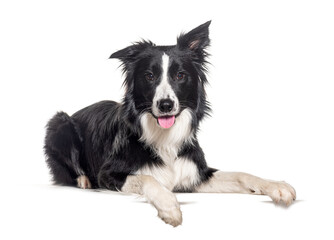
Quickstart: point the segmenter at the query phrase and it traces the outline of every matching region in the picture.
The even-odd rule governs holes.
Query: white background
[[[0,100],[1,112],[0,136],[1,156],[0,239],[188,239],[192,237],[211,239],[314,239],[333,239],[333,168],[330,164],[334,158],[334,10],[332,1],[143,1],[13,1],[0,2]],[[175,228],[165,224],[156,217],[156,211],[142,199],[106,191],[100,192],[52,186],[42,151],[45,123],[56,111],[63,110],[70,114],[92,103],[107,99],[120,100],[122,95],[122,78],[118,61],[108,59],[111,53],[143,38],[161,45],[175,44],[177,34],[189,30],[211,19],[210,35],[212,40],[208,94],[214,111],[212,117],[203,121],[199,138],[210,166],[227,171],[243,171],[270,179],[285,180],[296,188],[298,201],[288,209],[271,203],[269,197],[234,194],[178,194],[184,220],[182,226]]]

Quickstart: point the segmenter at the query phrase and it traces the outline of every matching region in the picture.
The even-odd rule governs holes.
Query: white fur
[[[213,177],[206,182],[198,186],[196,189],[197,192],[203,192],[226,193],[243,193],[267,195],[273,199],[277,203],[281,201],[285,203],[286,205],[290,205],[296,198],[296,193],[293,187],[285,182],[281,182],[263,179],[246,173],[234,172],[224,172],[218,171],[213,174]]]
[[[157,86],[155,94],[153,100],[152,111],[155,116],[157,116],[161,115],[160,111],[159,113],[158,102],[163,99],[170,99],[174,102],[174,106],[171,113],[168,114],[171,115],[176,115],[179,111],[179,102],[177,97],[171,86],[168,81],[169,58],[169,57],[165,52],[162,57],[162,66],[161,64],[162,70],[161,81],[159,85]]]
[[[191,161],[185,158],[180,158],[175,161],[173,166],[174,172],[174,178],[175,180],[173,189],[175,190],[179,190],[186,189],[189,187],[197,185],[199,183],[200,179],[198,168],[193,161]]]
[[[193,138],[193,133],[191,127],[191,123],[192,119],[190,110],[186,109],[181,112],[181,113],[176,119],[175,125],[168,129],[164,129],[159,126],[156,119],[150,113],[144,113],[141,117],[141,123],[143,131],[140,141],[144,142],[148,146],[150,146],[163,161],[165,166],[151,166],[153,167],[146,166],[138,170],[135,174],[152,176],[164,186],[170,190],[175,188],[178,189],[185,188],[195,184],[199,181],[199,175],[197,167],[192,161],[184,158],[179,158],[177,156],[181,146],[186,142],[191,142]]]
[[[174,194],[159,183],[154,177],[145,175],[131,175],[127,177],[127,178],[125,183],[122,188],[122,192],[139,194],[144,196],[147,200],[150,203],[156,208],[158,212],[158,216],[164,221],[169,224],[175,227],[182,223],[182,215],[179,204]]]
[[[86,189],[91,189],[91,184],[87,176],[83,175],[81,175],[76,179],[77,181],[77,185],[79,188]]]
[[[141,115],[140,120],[143,132],[140,141],[144,142],[148,146],[154,148],[158,155],[166,162],[176,159],[178,151],[184,142],[191,142],[193,138],[193,133],[191,127],[192,115],[189,109],[184,109],[176,119],[174,125],[167,129],[160,127],[155,118],[149,113],[145,113]]]
[[[167,165],[161,166],[150,166],[152,167],[147,166],[139,170],[134,174],[139,175],[145,175],[154,177],[158,182],[171,191],[173,190],[179,190],[186,189],[192,186],[195,186],[199,181],[199,175],[197,166],[191,161],[185,158],[178,158],[173,161],[168,163],[164,163]]]

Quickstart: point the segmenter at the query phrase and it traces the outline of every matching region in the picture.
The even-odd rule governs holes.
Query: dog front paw
[[[289,206],[296,198],[296,192],[294,188],[292,186],[285,182],[269,182],[269,184],[265,187],[264,192],[267,195],[276,203],[282,202],[286,205]]]
[[[159,210],[158,212],[158,216],[167,224],[169,224],[175,227],[179,226],[182,222],[182,213],[179,207],[174,207],[174,208],[166,210]]]
[[[174,228],[182,223],[182,213],[180,209],[180,206],[174,194],[164,189],[159,196],[159,200],[158,201],[157,200],[155,205],[158,211],[158,217],[159,217],[166,223],[172,225]]]

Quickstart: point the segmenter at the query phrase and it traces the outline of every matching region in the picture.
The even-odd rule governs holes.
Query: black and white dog
[[[142,41],[114,53],[109,57],[121,60],[125,76],[124,84],[126,92],[122,103],[103,101],[87,107],[70,116],[63,112],[58,112],[47,125],[45,144],[46,161],[56,184],[69,185],[76,185],[81,188],[101,188],[143,195],[158,211],[158,216],[167,223],[176,226],[183,222],[179,204],[173,192],[198,192],[266,194],[276,202],[283,202],[288,205],[296,198],[295,190],[288,183],[265,180],[245,173],[222,172],[208,167],[202,150],[197,139],[197,132],[200,121],[210,112],[204,88],[207,82],[206,73],[207,54],[206,50],[210,42],[208,35],[210,22],[206,22],[187,33],[179,35],[176,46],[156,46],[152,42]]]

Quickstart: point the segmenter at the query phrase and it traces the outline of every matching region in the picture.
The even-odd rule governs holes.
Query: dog
[[[164,222],[175,227],[182,223],[182,214],[174,192],[221,193],[242,193],[268,195],[277,203],[282,202],[289,206],[296,198],[296,191],[287,183],[268,180],[244,173],[223,172],[208,166],[197,138],[199,124],[211,111],[205,92],[208,54],[207,49],[210,44],[209,33],[209,21],[186,33],[179,35],[176,45],[166,46],[158,46],[149,41],[143,40],[112,54],[109,58],[120,60],[125,76],[125,94],[121,103],[110,101],[102,101],[82,109],[70,116],[64,112],[59,112],[47,123],[44,149],[47,163],[55,184],[77,186],[84,189],[97,188],[142,195],[157,209],[158,215]]]

